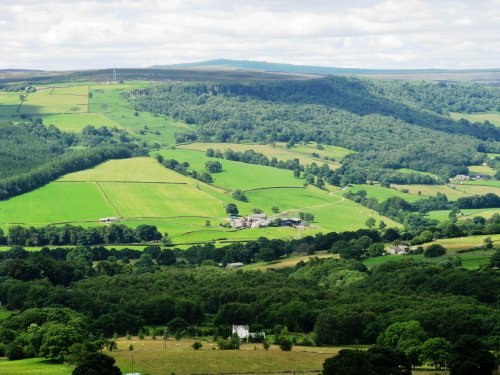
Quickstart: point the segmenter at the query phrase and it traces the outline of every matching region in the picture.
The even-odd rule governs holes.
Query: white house
[[[232,334],[236,333],[240,339],[248,339],[250,335],[249,329],[249,325],[233,325],[232,328]]]

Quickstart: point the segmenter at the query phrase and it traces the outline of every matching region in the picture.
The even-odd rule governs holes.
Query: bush
[[[284,338],[282,338],[279,343],[279,346],[282,351],[291,351],[293,346],[293,344],[291,340]]]
[[[201,342],[196,341],[196,343],[195,341],[192,345],[192,348],[195,350],[200,350],[203,346]]]
[[[431,244],[424,252],[424,257],[438,257],[443,255],[446,254],[446,249],[442,246],[438,244]]]

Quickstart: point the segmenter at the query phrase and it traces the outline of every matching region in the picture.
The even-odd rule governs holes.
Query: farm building
[[[265,228],[271,226],[290,226],[294,227],[301,224],[301,219],[295,218],[267,218],[267,214],[253,214],[248,216],[239,218],[235,217],[231,217],[230,222],[231,227],[236,229],[251,228]]]
[[[105,218],[101,218],[100,217],[99,222],[104,223],[112,223],[117,222],[120,220],[116,217],[107,217]]]
[[[232,328],[232,334],[236,333],[240,339],[247,339],[250,335],[249,329],[249,325],[233,325]]]
[[[399,245],[395,246],[392,246],[387,249],[387,253],[393,255],[402,255],[407,254],[410,249],[410,247],[406,245]]]
[[[265,337],[265,332],[255,333],[250,332],[249,325],[234,325],[233,323],[232,328],[232,334],[236,333],[240,339],[247,339],[248,341],[248,338],[253,337],[260,336]]]
[[[228,263],[226,266],[226,268],[237,268],[245,266],[243,265],[245,264],[240,262],[236,262],[234,263]]]

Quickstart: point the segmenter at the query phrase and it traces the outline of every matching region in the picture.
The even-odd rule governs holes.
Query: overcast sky
[[[346,67],[385,68],[500,68],[500,0],[449,1],[445,0],[304,0],[96,0],[0,0],[0,68],[75,69],[113,67],[141,67],[157,64],[169,64],[221,58],[255,60],[299,64]]]

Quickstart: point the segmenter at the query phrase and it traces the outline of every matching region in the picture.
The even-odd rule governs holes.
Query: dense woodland
[[[92,167],[109,159],[118,159],[147,154],[142,150],[129,139],[124,131],[116,129],[100,128],[89,126],[83,129],[82,134],[65,133],[53,126],[44,126],[41,121],[36,119],[32,121],[18,124],[6,123],[0,123],[0,200],[27,192],[52,181],[65,174]]]
[[[400,83],[340,77],[331,77],[317,80],[264,83],[170,83],[132,92],[129,97],[137,109],[165,114],[196,125],[196,133],[183,133],[178,135],[178,141],[198,140],[202,141],[231,142],[247,141],[269,143],[280,141],[292,144],[304,141],[313,141],[345,147],[358,152],[344,157],[343,166],[339,171],[344,182],[391,181],[404,178],[395,169],[407,168],[434,173],[444,178],[467,172],[466,166],[482,162],[485,158],[484,152],[497,152],[500,148],[500,130],[489,123],[472,124],[467,121],[454,121],[442,114],[432,111],[436,107],[444,108],[441,112],[451,110],[471,111],[494,110],[500,106],[500,89],[466,84]]]
[[[126,257],[116,257],[119,253],[78,247],[67,250],[45,250],[39,253],[32,253],[16,248],[2,254],[0,265],[0,298],[7,308],[22,310],[0,323],[0,350],[13,359],[40,355],[57,360],[70,359],[74,344],[109,339],[115,334],[138,333],[148,324],[166,326],[170,335],[185,335],[196,326],[199,334],[216,338],[227,337],[230,325],[234,323],[250,323],[253,330],[263,330],[280,335],[285,327],[292,332],[310,333],[300,343],[306,345],[380,344],[410,353],[429,338],[440,338],[453,343],[467,335],[473,335],[488,349],[498,349],[497,331],[500,316],[496,307],[500,287],[496,271],[491,270],[499,261],[497,255],[488,266],[474,272],[462,269],[458,258],[416,260],[408,259],[379,266],[370,271],[356,260],[338,259],[325,260],[315,259],[281,271],[255,272],[222,269],[207,262],[196,268],[176,264],[178,258],[158,248],[145,253],[132,265]],[[411,344],[402,342],[406,331],[406,337],[418,331]],[[24,275],[35,275],[38,270],[39,278],[25,278]]]

